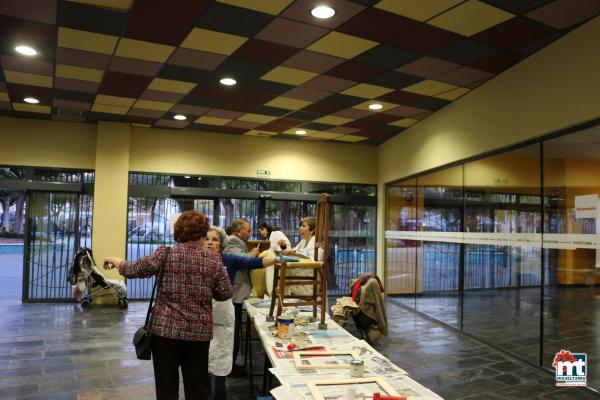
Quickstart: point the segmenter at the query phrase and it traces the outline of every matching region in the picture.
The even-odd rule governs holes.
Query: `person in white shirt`
[[[260,224],[259,231],[263,238],[270,241],[270,249],[276,251],[280,251],[291,248],[291,244],[289,240],[285,234],[279,230],[275,229],[267,223]]]
[[[294,252],[303,254],[303,255],[312,260],[314,260],[315,246],[315,235],[316,221],[315,217],[306,217],[300,221],[299,233],[302,239],[300,241],[293,249],[287,249],[282,252],[289,255],[294,253]],[[318,260],[321,261],[323,260],[323,253],[319,252]]]

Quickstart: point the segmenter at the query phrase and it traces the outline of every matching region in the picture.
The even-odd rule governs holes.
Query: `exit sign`
[[[259,169],[258,171],[257,169],[257,177],[262,178],[270,178],[271,173],[270,170],[263,170]]]

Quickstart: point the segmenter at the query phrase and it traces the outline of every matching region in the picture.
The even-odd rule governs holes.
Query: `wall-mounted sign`
[[[260,178],[270,178],[271,172],[270,174],[270,170],[264,170],[260,169],[258,170],[257,171],[257,177]]]
[[[598,197],[597,193],[592,195],[575,196],[575,218],[597,218],[598,214],[597,208],[598,206]]]

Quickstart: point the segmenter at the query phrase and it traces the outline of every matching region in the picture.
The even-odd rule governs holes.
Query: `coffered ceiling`
[[[416,0],[412,1],[392,0],[217,0],[83,0],[79,1],[45,0],[1,0],[0,5],[0,114],[17,117],[94,123],[100,120],[126,122],[144,126],[217,132],[232,134],[303,140],[380,144],[405,130],[600,13],[600,0]],[[310,14],[315,6],[325,4],[334,9],[335,15],[328,19],[317,19]],[[37,50],[36,56],[20,55],[14,48],[22,44]],[[219,81],[230,77],[238,83],[227,87]],[[24,98],[35,98],[38,104],[27,104]],[[379,110],[368,109],[374,102],[382,106]],[[186,120],[173,119],[182,114]]]

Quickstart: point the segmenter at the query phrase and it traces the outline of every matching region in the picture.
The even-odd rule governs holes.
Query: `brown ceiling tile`
[[[338,126],[327,129],[326,131],[335,133],[344,134],[352,134],[359,131],[360,130],[356,128],[352,128],[344,126]]]
[[[167,62],[169,64],[177,65],[192,68],[207,70],[211,71],[218,67],[227,57],[227,56],[205,52],[183,48],[178,48],[171,56]]]
[[[600,2],[597,0],[556,0],[546,5],[529,12],[525,16],[558,29],[564,29],[593,17],[600,13]]]
[[[198,85],[192,89],[188,94],[195,96],[209,97],[217,99],[228,99],[233,95],[231,88],[220,86],[216,86]]]
[[[516,17],[511,19],[477,34],[473,38],[482,42],[503,48],[510,49],[515,48],[544,37],[554,34],[556,31],[544,25],[526,18],[520,17]]]
[[[307,122],[306,121],[287,118],[281,118],[263,125],[259,127],[259,130],[267,130],[275,132],[279,132],[284,131],[302,124]]]
[[[384,42],[413,27],[418,23],[415,21],[398,15],[374,8],[368,8],[353,18],[341,25],[335,30],[345,33],[365,38],[379,42]]]
[[[35,119],[42,120],[50,120],[52,115],[48,114],[43,114],[31,112],[17,111],[13,111],[13,116],[17,118]]]
[[[9,70],[28,73],[35,74],[46,75],[53,76],[53,64],[49,62],[38,60],[20,57],[0,56],[0,62],[2,66],[5,70]]]
[[[314,112],[312,113],[323,114],[328,114],[336,112],[344,108],[344,106],[330,104],[320,103],[315,103],[305,107],[300,111]]]
[[[195,106],[183,104],[177,104],[172,107],[170,111],[174,113],[178,113],[191,115],[195,115],[200,116],[206,113],[209,109],[205,107]]]
[[[417,115],[422,114],[429,111],[424,109],[413,107],[402,105],[397,106],[397,107],[384,111],[384,113],[401,117],[413,117]]]
[[[229,110],[242,111],[250,111],[259,106],[275,98],[275,96],[261,93],[257,92],[236,92],[227,97],[224,101],[220,108]]]
[[[123,121],[128,122],[134,123],[143,124],[153,125],[158,119],[158,117],[154,118],[152,117],[148,117],[133,115],[129,114],[129,115],[124,116]]]
[[[366,8],[364,6],[344,0],[328,0],[327,5],[334,9],[336,12],[333,17],[326,19],[319,19],[312,16],[310,12],[317,4],[314,0],[295,0],[280,16],[330,29],[333,29],[359,13]]]
[[[184,96],[184,94],[175,93],[146,89],[140,97],[141,99],[171,103],[176,103],[180,101]]]
[[[426,111],[426,112],[412,116],[410,117],[419,120],[421,120],[427,117],[433,113],[433,111]]]
[[[291,56],[298,52],[297,48],[271,42],[255,39],[248,39],[234,54],[234,56],[255,61],[273,64],[278,64],[287,59]]]
[[[161,0],[136,1],[127,24],[127,28],[123,36],[129,38],[175,46],[178,46],[186,37],[193,27],[196,21],[211,2],[208,0],[180,0],[173,2]]]
[[[0,91],[6,92],[6,87],[5,82],[0,81]]]
[[[225,125],[226,126],[244,129],[244,130],[248,130],[253,129],[261,125],[259,123],[244,121],[235,120],[230,122]]]
[[[152,78],[138,75],[128,74],[118,72],[108,71],[105,74],[99,90],[99,93],[123,97],[137,98],[141,95],[152,80]]]
[[[346,89],[350,87],[354,86],[359,82],[338,78],[333,76],[325,75],[321,75],[304,84],[302,86],[310,88],[319,90],[323,90],[333,92],[338,92]]]
[[[11,83],[6,83],[8,94],[9,92],[10,97],[13,102],[23,103],[23,99],[27,97],[32,97],[38,99],[41,103],[38,105],[47,106],[51,105],[53,96],[53,92],[51,88],[42,87],[38,86],[33,86]]]
[[[59,89],[77,91],[91,93],[96,93],[100,84],[93,82],[62,78],[56,77],[54,80],[54,88]]]
[[[152,110],[142,109],[132,108],[128,111],[127,115],[132,116],[145,117],[158,119],[159,118],[166,113],[162,111]]]
[[[254,37],[255,38],[299,48],[303,48],[312,43],[329,32],[327,29],[283,18],[276,18]]]
[[[162,65],[161,63],[152,62],[135,59],[116,56],[113,56],[108,70],[128,74],[141,75],[151,77],[155,77]]]
[[[302,50],[291,57],[281,64],[284,66],[318,73],[322,73],[346,61],[346,60],[336,57],[306,50]]]
[[[389,102],[396,104],[405,105],[411,105],[418,101],[423,100],[427,98],[427,96],[400,90],[396,90],[396,91],[386,94],[376,99]]]
[[[383,69],[350,60],[337,66],[328,71],[327,74],[333,76],[356,81],[363,82],[383,73]]]
[[[20,0],[16,1],[0,1],[0,14],[22,19],[40,22],[47,24],[56,24],[56,14],[57,4],[56,0]]]
[[[58,107],[74,109],[88,110],[90,108],[91,104],[92,103],[67,100],[54,98],[52,104],[53,106]]]
[[[418,25],[414,28],[401,34],[396,38],[389,42],[390,43],[399,47],[405,49],[421,53],[428,53],[448,46],[449,45],[462,39],[462,36],[433,26],[424,23]]]
[[[10,102],[4,101],[0,101],[0,109],[5,110],[12,110],[12,108]]]
[[[153,125],[161,127],[178,128],[182,129],[188,126],[191,123],[188,121],[182,121],[170,119],[160,119]]]
[[[468,67],[461,67],[461,68],[436,76],[435,80],[456,85],[457,86],[465,86],[472,83],[477,82],[491,78],[494,74],[487,72]]]
[[[56,59],[59,64],[73,65],[91,68],[104,69],[108,66],[111,56],[104,54],[84,51],[66,48],[58,47],[57,52]]]
[[[245,113],[241,112],[238,112],[229,110],[219,109],[212,109],[205,114],[203,115],[208,116],[227,119],[233,120],[243,115]]]
[[[406,73],[425,78],[430,78],[440,74],[460,67],[460,65],[443,60],[427,56],[424,56],[395,70],[395,71]]]
[[[359,119],[367,116],[372,114],[372,111],[363,110],[355,108],[348,108],[339,111],[332,114],[330,115],[334,116],[353,119]]]
[[[294,88],[287,92],[282,95],[283,97],[287,97],[310,101],[314,102],[322,99],[331,95],[332,93],[306,87],[300,86]]]
[[[224,126],[222,126],[216,129],[215,132],[231,134],[235,134],[239,135],[243,134],[248,131],[248,129],[240,128],[228,125]]]
[[[497,74],[501,72],[520,61],[522,57],[514,53],[510,52],[503,52],[490,56],[486,57],[475,62],[469,65],[474,68],[492,73]]]

